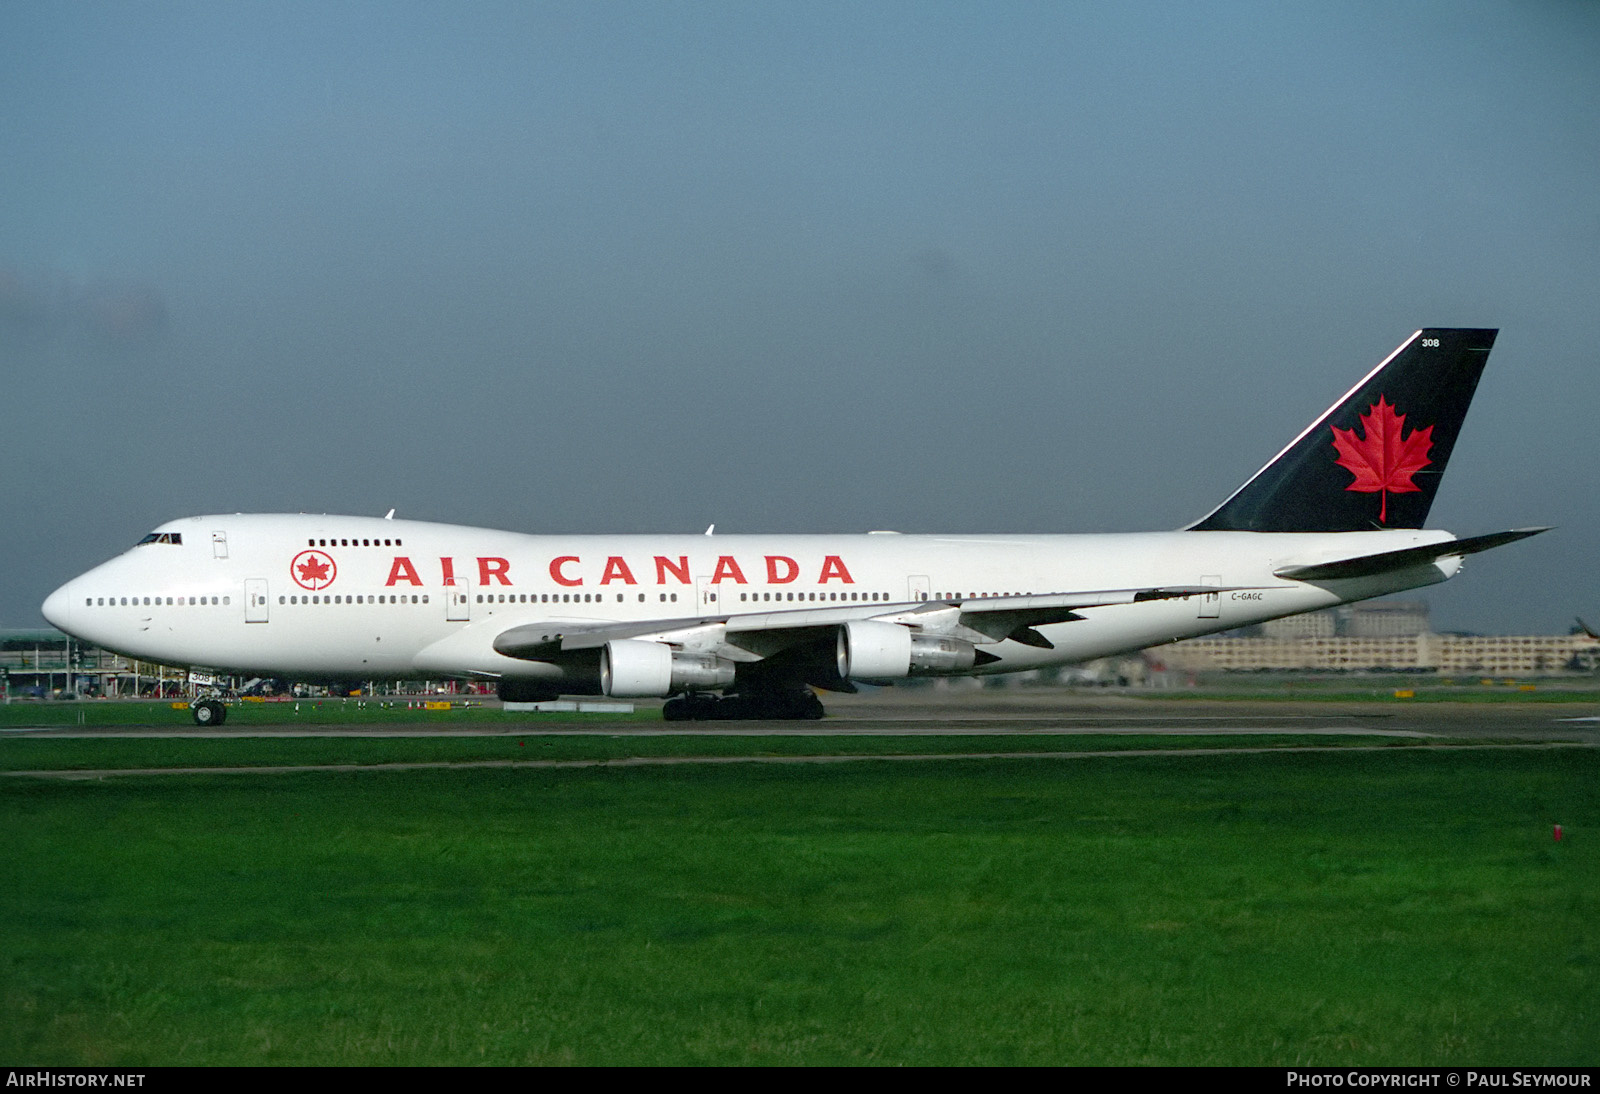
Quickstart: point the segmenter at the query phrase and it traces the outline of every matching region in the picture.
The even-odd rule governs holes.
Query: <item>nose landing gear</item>
[[[227,708],[222,702],[212,699],[196,700],[191,705],[191,711],[194,722],[197,726],[206,727],[220,726],[225,722],[227,714]]]

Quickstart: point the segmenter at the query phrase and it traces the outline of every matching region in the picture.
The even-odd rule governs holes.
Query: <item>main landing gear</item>
[[[737,693],[721,697],[705,693],[692,693],[668,700],[663,708],[663,719],[669,721],[745,720],[819,720],[825,715],[823,704],[807,686],[779,691],[757,691]]]

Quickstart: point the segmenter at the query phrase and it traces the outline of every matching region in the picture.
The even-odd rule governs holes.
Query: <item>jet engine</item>
[[[840,676],[847,679],[894,679],[910,675],[964,672],[972,668],[977,657],[975,645],[964,640],[942,636],[918,634],[901,625],[870,620],[848,622],[838,627],[836,647],[837,670]]]
[[[603,648],[600,663],[601,691],[608,696],[620,698],[663,697],[679,691],[723,688],[732,684],[736,675],[733,663],[715,656],[682,653],[663,643],[633,639],[608,641]]]

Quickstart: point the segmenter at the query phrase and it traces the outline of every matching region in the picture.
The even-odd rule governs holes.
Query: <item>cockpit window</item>
[[[163,533],[151,532],[141,539],[136,546],[141,546],[153,543],[160,543],[178,545],[182,543],[181,533],[169,532]]]

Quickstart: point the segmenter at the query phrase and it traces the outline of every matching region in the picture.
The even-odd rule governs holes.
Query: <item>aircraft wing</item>
[[[1083,619],[1078,610],[1231,591],[1217,586],[1164,587],[891,603],[861,603],[630,622],[541,621],[509,628],[494,639],[493,649],[504,656],[539,661],[564,652],[599,648],[614,640],[637,639],[717,652],[732,661],[759,661],[789,647],[816,639],[821,631],[863,619],[901,624],[922,633],[961,638],[978,645],[998,643],[1008,639],[1043,648],[1054,648],[1034,627]]]

